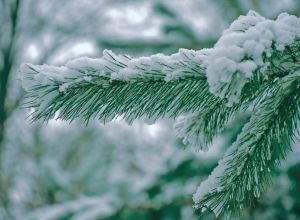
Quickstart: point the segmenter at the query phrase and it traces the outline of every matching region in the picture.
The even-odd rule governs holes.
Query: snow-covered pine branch
[[[193,198],[196,204],[195,207],[208,207],[214,210],[216,214],[221,219],[228,219],[233,215],[241,214],[241,208],[245,206],[251,200],[253,195],[258,199],[262,188],[265,192],[271,181],[271,176],[268,172],[275,173],[279,164],[279,159],[285,159],[286,149],[290,149],[290,140],[295,137],[294,132],[297,128],[297,122],[300,118],[299,110],[300,102],[299,86],[300,80],[300,72],[298,71],[279,80],[275,79],[273,83],[268,87],[269,94],[248,123],[244,127],[236,142],[228,149],[223,159],[219,161],[219,165],[215,169],[206,181],[202,182]]]
[[[134,120],[144,116],[155,121],[158,117],[174,117],[185,114],[174,126],[178,137],[183,138],[185,143],[205,149],[217,133],[221,131],[227,121],[250,107],[254,109],[250,122],[246,124],[236,142],[230,147],[209,178],[201,184],[194,196],[195,207],[212,209],[220,219],[226,219],[237,214],[242,214],[242,207],[252,202],[252,194],[259,198],[261,188],[265,189],[270,183],[271,173],[277,169],[279,159],[284,159],[286,149],[290,147],[290,141],[297,129],[296,125],[299,118],[299,101],[298,88],[300,75],[299,60],[300,18],[283,13],[274,21],[265,19],[255,12],[251,11],[245,16],[241,16],[226,30],[212,49],[205,49],[198,51],[180,49],[178,53],[168,56],[159,54],[148,57],[134,58],[124,55],[115,56],[111,51],[104,51],[101,59],[80,58],[69,62],[63,67],[43,65],[21,64],[21,77],[24,89],[28,92],[25,107],[35,109],[31,116],[32,121],[42,120],[47,121],[58,113],[58,119],[71,120],[81,116],[87,122],[92,118],[98,117],[102,122],[108,122],[120,116],[130,123]]]
[[[172,118],[180,114],[191,111],[198,111],[205,98],[214,96],[209,93],[205,73],[205,69],[201,67],[202,59],[206,58],[205,51],[198,52],[181,49],[178,53],[169,57],[161,54],[134,59],[126,55],[121,55],[117,56],[110,51],[105,50],[103,58],[99,59],[81,58],[67,63],[65,67],[57,67],[45,65],[37,66],[30,64],[22,64],[21,69],[22,79],[24,88],[28,93],[28,101],[25,107],[35,108],[35,112],[32,115],[33,122],[39,119],[48,120],[54,116],[56,112],[60,112],[58,118],[65,120],[73,119],[77,117],[83,117],[87,122],[92,117],[97,117],[104,122],[108,122],[117,117],[122,116],[130,123],[135,119],[144,115],[148,118],[155,120],[159,117],[163,117],[168,112]]]

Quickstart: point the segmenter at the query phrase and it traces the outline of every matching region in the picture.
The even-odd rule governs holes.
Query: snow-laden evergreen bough
[[[117,56],[107,49],[103,53],[103,57],[99,59],[92,59],[85,57],[70,61],[62,67],[43,65],[21,64],[21,76],[23,87],[27,92],[25,107],[35,109],[31,116],[32,121],[42,120],[47,121],[52,118],[71,121],[78,117],[84,118],[87,124],[90,119],[97,118],[105,123],[120,117],[130,123],[135,119],[146,117],[146,121],[154,121],[160,117],[176,117],[183,114],[174,126],[178,137],[183,139],[184,143],[203,150],[209,146],[214,136],[223,129],[227,121],[237,117],[239,113],[250,108],[254,109],[250,121],[244,126],[235,143],[231,146],[207,180],[202,183],[193,197],[195,203],[194,208],[212,209],[219,219],[229,219],[233,216],[241,215],[244,207],[252,204],[254,196],[259,199],[261,190],[266,190],[270,183],[272,175],[285,157],[286,149],[290,149],[290,142],[296,138],[297,124],[299,119],[300,47],[300,19],[285,13],[279,15],[276,21],[266,19],[251,10],[246,16],[241,16],[231,24],[230,28],[224,31],[222,36],[212,49],[204,49],[199,51],[180,49],[178,53],[168,56],[157,54],[150,57],[133,58],[124,54]]]

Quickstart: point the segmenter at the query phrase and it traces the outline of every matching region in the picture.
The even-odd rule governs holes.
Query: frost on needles
[[[178,53],[169,56],[158,54],[148,57],[133,58],[122,54],[118,56],[107,50],[103,51],[103,58],[93,59],[85,57],[70,61],[63,67],[45,65],[22,64],[20,71],[23,87],[27,92],[25,107],[35,109],[31,116],[32,121],[42,120],[47,121],[57,115],[57,119],[73,121],[77,117],[83,117],[87,124],[90,119],[97,118],[104,123],[121,117],[129,123],[144,116],[147,122],[153,122],[160,117],[179,117],[174,126],[177,137],[182,138],[185,144],[204,150],[210,145],[214,136],[224,128],[225,123],[250,107],[254,109],[251,119],[244,127],[236,142],[231,146],[207,180],[202,183],[193,197],[195,208],[212,209],[219,219],[227,219],[241,214],[244,207],[252,204],[253,195],[259,199],[261,190],[265,190],[271,182],[272,174],[280,164],[280,160],[285,158],[286,148],[290,149],[290,141],[294,140],[299,118],[300,52],[299,48],[300,38],[300,19],[285,13],[279,15],[276,21],[266,19],[252,10],[245,16],[241,16],[231,24],[230,28],[224,31],[222,36],[212,49],[204,49],[199,51],[180,49]]]

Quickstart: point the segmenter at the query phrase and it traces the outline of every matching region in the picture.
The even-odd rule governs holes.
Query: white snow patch
[[[230,28],[224,31],[221,37],[212,50],[207,62],[206,61],[208,82],[212,93],[222,98],[227,98],[228,100],[227,106],[232,106],[233,103],[239,102],[240,94],[245,83],[253,76],[253,72],[257,69],[264,71],[269,64],[264,62],[262,58],[262,54],[265,53],[270,57],[272,53],[271,43],[274,42],[277,50],[282,51],[286,45],[293,43],[296,37],[300,37],[300,19],[292,15],[285,13],[280,14],[277,20],[267,20],[254,11],[249,11],[246,16],[241,16],[230,25]],[[229,87],[225,85],[235,83],[236,86],[228,91]]]

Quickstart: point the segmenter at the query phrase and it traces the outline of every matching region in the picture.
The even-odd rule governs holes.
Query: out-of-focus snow
[[[72,220],[80,220],[85,219],[94,220],[111,216],[114,213],[120,208],[122,204],[121,204],[119,199],[113,195],[106,194],[108,195],[89,197],[83,197],[72,201],[68,201],[61,204],[53,205],[46,207],[40,208],[32,212],[28,215],[20,218],[20,220],[30,220],[34,219],[39,220],[54,220],[60,218],[66,217],[72,213]]]

